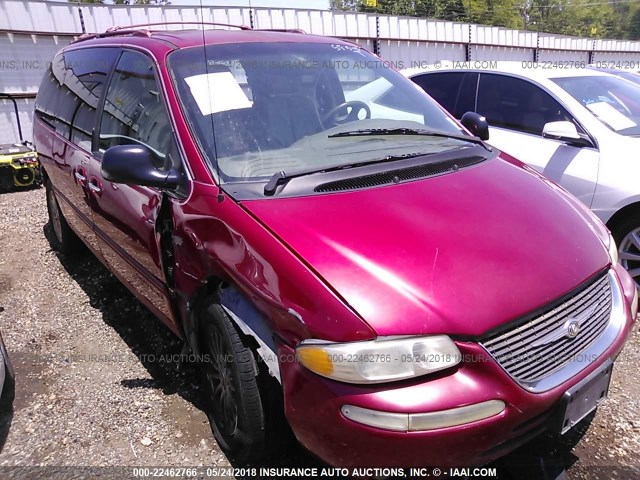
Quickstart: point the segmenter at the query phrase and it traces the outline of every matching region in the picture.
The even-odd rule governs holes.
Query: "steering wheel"
[[[355,100],[353,101],[348,101],[336,106],[330,110],[327,114],[323,116],[322,121],[323,125],[335,126],[359,120],[360,111],[364,110],[366,114],[365,118],[367,119],[371,118],[371,108],[364,102]],[[340,114],[342,110],[347,110],[346,114]]]

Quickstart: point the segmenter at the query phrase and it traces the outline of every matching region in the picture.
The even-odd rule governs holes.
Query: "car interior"
[[[218,158],[232,157],[250,152],[257,152],[288,147],[305,137],[318,133],[334,125],[324,125],[322,116],[336,106],[345,102],[344,95],[337,73],[328,76],[325,71],[318,76],[318,70],[247,68],[245,84],[240,84],[253,105],[249,108],[241,108],[215,112],[201,122],[201,128],[205,129],[209,126],[215,134],[215,145],[212,134],[206,135],[201,138],[211,138],[210,150],[215,151]],[[228,67],[216,67],[215,73],[224,72],[235,73]],[[237,81],[245,80],[236,76]]]

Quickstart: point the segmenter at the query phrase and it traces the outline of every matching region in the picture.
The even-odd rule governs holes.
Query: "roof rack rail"
[[[215,22],[186,21],[182,22],[161,22],[153,23],[139,24],[124,26],[115,26],[108,29],[107,32],[119,31],[122,29],[128,30],[132,29],[136,29],[140,27],[145,27],[167,25],[194,25],[221,26],[241,29],[242,30],[251,30],[251,27],[244,25],[239,25]]]
[[[151,32],[147,30],[123,30],[125,29],[111,32],[95,33],[81,34],[76,40],[70,43],[75,43],[80,42],[91,39],[98,38],[102,38],[115,36],[129,34],[139,36],[150,36]]]
[[[287,33],[291,33],[306,34],[305,30],[299,29],[253,29],[251,30],[258,31],[278,32]]]
[[[124,26],[115,26],[108,29],[102,33],[81,34],[73,43],[96,38],[101,38],[128,34],[140,36],[150,36],[153,31],[142,27],[148,27],[168,25],[185,25],[218,26],[233,28],[237,28],[241,30],[252,30],[250,26],[211,22],[185,21],[187,22],[163,22],[139,24]]]

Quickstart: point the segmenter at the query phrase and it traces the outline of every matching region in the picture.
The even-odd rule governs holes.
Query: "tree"
[[[636,4],[629,12],[627,25],[626,26],[626,37],[633,40],[640,40],[640,6]]]
[[[415,0],[378,0],[377,7],[368,7],[365,1],[358,1],[358,11],[377,12],[382,14],[408,16],[415,16]]]
[[[453,21],[465,21],[467,14],[462,0],[416,0],[415,9],[415,16],[432,18]]]
[[[358,11],[377,12],[383,14],[422,17],[455,21],[471,21],[476,23],[517,28],[523,26],[523,22],[517,7],[520,0],[378,0],[378,6],[375,8],[367,6],[365,1],[360,1],[357,6]]]
[[[589,37],[603,37],[622,36],[623,32],[620,26],[623,22],[619,11],[616,11],[610,4],[600,4],[591,0],[542,0],[531,0],[529,11],[530,20],[537,30],[542,32]]]
[[[510,28],[524,28],[524,20],[521,14],[520,7],[520,0],[467,0],[465,3],[468,21],[473,23]]]
[[[350,10],[352,11],[357,9],[358,4],[358,0],[331,0],[330,5],[331,10]]]
[[[368,12],[377,12],[383,14],[413,16],[455,21],[462,21],[494,26],[519,29],[532,28],[541,32],[588,37],[598,37],[640,39],[640,5],[616,2],[608,4],[602,1],[586,0],[379,0],[376,8],[368,7],[365,0],[332,0],[332,8]]]
[[[598,37],[640,39],[640,4],[621,3],[615,0],[608,0],[615,3],[590,0],[378,0],[377,7],[367,6],[367,0],[330,0],[331,9],[419,17],[453,21],[461,21],[494,26],[519,29],[533,29],[541,32],[588,37]],[[123,4],[168,4],[168,0],[69,0],[69,2]]]

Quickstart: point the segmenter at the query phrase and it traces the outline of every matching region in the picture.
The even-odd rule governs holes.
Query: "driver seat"
[[[256,107],[260,108],[269,127],[269,133],[286,147],[307,136],[315,134],[323,130],[319,115],[313,100],[306,96],[297,94],[268,94]]]

